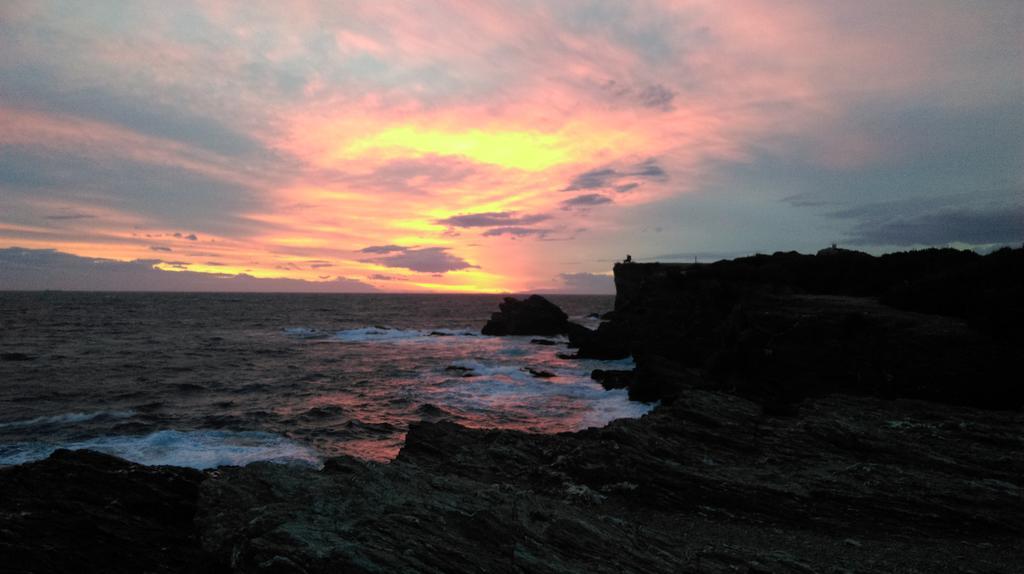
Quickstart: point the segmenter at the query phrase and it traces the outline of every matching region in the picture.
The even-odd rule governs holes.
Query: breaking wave
[[[282,436],[266,432],[205,430],[190,431],[163,430],[142,436],[109,436],[64,443],[18,443],[0,446],[0,465],[15,465],[46,458],[56,450],[63,448],[71,450],[90,449],[120,457],[139,464],[183,466],[202,469],[229,465],[240,466],[259,461],[306,464],[320,467],[321,459],[315,450]]]
[[[66,413],[57,415],[45,416],[41,416],[30,419],[0,423],[0,429],[21,428],[44,426],[61,426],[75,424],[100,419],[107,419],[111,420],[128,418],[134,415],[134,411],[126,410],[124,411],[103,411],[87,413],[83,412]]]

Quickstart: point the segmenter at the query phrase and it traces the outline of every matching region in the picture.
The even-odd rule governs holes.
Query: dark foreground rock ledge
[[[186,468],[141,466],[98,452],[58,450],[44,461],[0,469],[0,573],[96,572],[131,573],[226,572],[212,555],[202,549],[194,522],[200,483],[206,478],[202,472]]]
[[[448,422],[413,424],[399,458],[387,465],[343,457],[327,460],[323,470],[263,463],[206,473],[172,468],[148,468],[88,452],[59,452],[47,461],[0,470],[0,535],[5,572],[630,572],[1017,572],[1024,547],[1023,414],[948,406],[929,402],[838,395],[808,399],[798,417],[767,417],[757,403],[722,391],[691,388],[679,399],[640,419],[616,421],[604,428],[557,435],[467,429]]]

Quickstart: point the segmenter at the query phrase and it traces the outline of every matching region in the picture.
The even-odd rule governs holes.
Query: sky
[[[680,1],[156,2],[57,2],[6,0],[0,4],[0,288],[457,292],[612,292],[611,266],[628,253],[637,261],[706,261],[781,250],[811,252],[831,244],[877,253],[938,245],[983,250],[1024,243],[1024,4],[1018,0]]]

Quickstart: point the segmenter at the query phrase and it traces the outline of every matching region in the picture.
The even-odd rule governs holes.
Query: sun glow
[[[408,125],[398,125],[358,139],[340,147],[335,153],[337,159],[350,160],[370,156],[375,159],[438,156],[451,156],[464,158],[474,162],[530,172],[539,172],[614,148],[629,139],[624,133],[585,129],[581,126],[570,126],[556,132],[544,132],[533,130],[483,129],[446,129]]]

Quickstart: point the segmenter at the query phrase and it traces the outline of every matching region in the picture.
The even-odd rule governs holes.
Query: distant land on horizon
[[[420,289],[399,290],[383,290],[355,279],[337,277],[314,281],[276,277],[258,277],[247,274],[218,274],[183,270],[173,271],[159,268],[160,259],[127,261],[82,257],[50,249],[28,249],[13,247],[0,250],[0,291],[133,292],[190,293],[240,293],[405,294],[460,294],[455,292]],[[519,294],[612,295],[616,292],[609,262],[609,274],[588,273],[560,274],[562,288],[538,286],[534,289],[461,292],[467,294]],[[636,263],[692,263],[693,254],[674,254],[654,260],[645,257],[633,258]],[[708,263],[763,253],[762,252],[737,254],[732,257],[696,254],[697,262]],[[983,254],[1004,247],[1016,247],[1008,245],[984,250]]]

